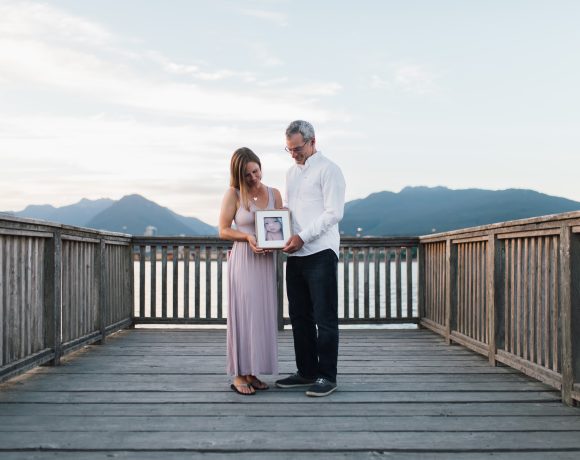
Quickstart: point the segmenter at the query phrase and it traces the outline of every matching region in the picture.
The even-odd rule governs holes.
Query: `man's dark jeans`
[[[339,335],[338,328],[338,298],[337,271],[338,259],[333,250],[329,249],[308,256],[300,257],[288,257],[286,271],[287,292],[289,303],[289,311],[293,332],[297,369],[301,376],[308,378],[324,378],[336,383]]]

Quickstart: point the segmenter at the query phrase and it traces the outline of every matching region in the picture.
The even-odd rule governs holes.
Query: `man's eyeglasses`
[[[285,147],[285,150],[289,153],[301,153],[303,149],[311,140],[307,140],[303,145],[298,147],[292,148]]]

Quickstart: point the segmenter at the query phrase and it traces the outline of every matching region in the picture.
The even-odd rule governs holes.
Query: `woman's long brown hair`
[[[235,151],[232,156],[230,166],[230,186],[240,190],[240,201],[242,206],[247,210],[249,209],[249,194],[247,189],[247,185],[244,179],[246,166],[250,162],[254,162],[258,164],[261,171],[261,162],[257,155],[250,149],[246,147],[242,147]]]

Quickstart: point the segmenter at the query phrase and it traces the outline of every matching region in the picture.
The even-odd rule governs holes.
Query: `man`
[[[326,396],[337,389],[338,323],[338,301],[337,270],[340,240],[338,222],[343,218],[345,193],[345,182],[340,168],[316,149],[316,140],[313,126],[306,121],[298,120],[291,122],[286,131],[286,149],[292,156],[296,164],[288,171],[286,179],[286,203],[292,214],[293,236],[287,241],[283,251],[289,254],[286,270],[286,278],[290,317],[293,331],[297,373],[276,382],[277,387],[284,388],[307,386],[306,396]]]

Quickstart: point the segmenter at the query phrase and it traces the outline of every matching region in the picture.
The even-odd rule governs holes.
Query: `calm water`
[[[217,317],[217,261],[211,261],[211,311],[209,316],[206,311],[206,294],[205,290],[206,280],[205,274],[206,270],[205,263],[203,260],[200,265],[200,303],[201,317]],[[184,295],[184,262],[180,260],[177,264],[178,274],[178,299],[177,311],[179,317],[183,317]],[[168,317],[173,315],[173,262],[167,261],[167,286],[168,290],[167,299],[167,305]],[[151,315],[150,302],[151,289],[150,282],[151,262],[145,262],[145,312],[147,317]],[[156,297],[156,314],[161,317],[162,286],[161,281],[162,263],[158,260],[156,267],[157,276]],[[339,280],[339,316],[344,318],[344,291],[343,286],[345,265],[340,261],[338,270]],[[385,298],[385,264],[381,263],[379,267],[380,275],[380,316],[385,316],[386,305]],[[374,263],[370,262],[369,271],[369,293],[371,317],[374,317],[375,303]],[[391,315],[396,317],[396,281],[395,264],[393,261],[390,265],[391,277]],[[195,280],[194,265],[190,263],[189,297],[190,315],[193,315],[195,299]],[[412,296],[413,315],[417,315],[417,264],[414,260],[412,264],[413,291]],[[359,262],[359,309],[362,315],[364,305],[364,265]],[[353,317],[354,305],[353,278],[354,271],[352,262],[349,262],[349,277],[350,289],[349,302],[350,317]],[[227,317],[227,303],[228,295],[226,262],[223,266],[223,289],[222,293],[223,305],[223,315]],[[138,315],[139,309],[139,277],[140,265],[138,261],[134,263],[135,281],[135,310]],[[403,311],[406,311],[406,268],[404,260],[401,265]],[[286,294],[284,291],[284,311],[287,316],[287,305]]]

